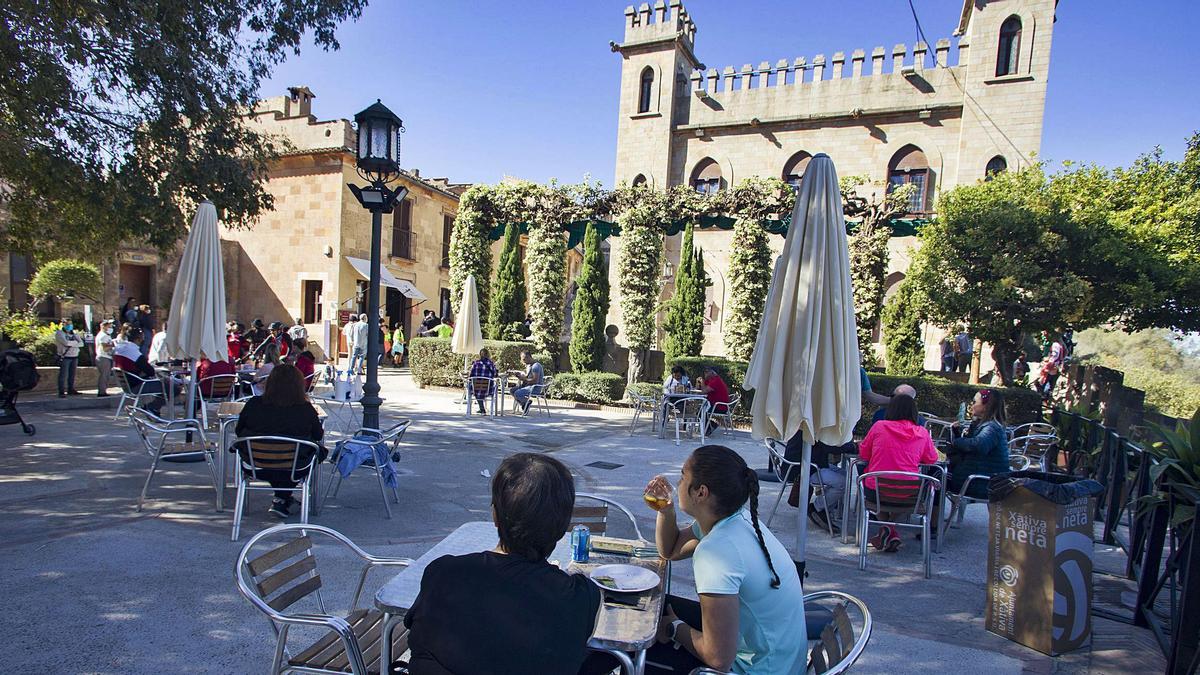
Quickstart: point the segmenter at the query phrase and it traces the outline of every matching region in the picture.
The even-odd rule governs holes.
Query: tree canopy
[[[577,288],[572,314],[571,339],[569,350],[572,367],[575,372],[598,371],[602,369],[605,351],[605,334],[606,318],[610,303],[608,277],[604,263],[600,237],[595,224],[589,224],[586,231],[583,266],[576,280]]]
[[[8,187],[0,196],[9,220],[0,231],[0,247],[47,258],[64,253],[93,259],[112,252],[123,242],[144,242],[161,248],[174,244],[187,230],[189,211],[205,197],[219,205],[226,225],[246,227],[274,203],[263,185],[268,162],[280,149],[279,143],[250,129],[243,117],[256,98],[260,84],[288,53],[297,53],[306,33],[323,49],[338,49],[334,28],[341,22],[358,16],[367,0],[273,0],[213,0],[201,3],[163,2],[156,0],[100,0],[84,3],[57,3],[40,0],[10,0],[0,5],[0,148],[0,181]]]

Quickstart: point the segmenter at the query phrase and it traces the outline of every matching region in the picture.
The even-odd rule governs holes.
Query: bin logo
[[[1001,581],[1007,586],[1012,587],[1016,585],[1019,575],[1018,571],[1012,565],[1003,565],[999,570],[999,576]]]
[[[1053,634],[1055,640],[1064,640],[1061,651],[1068,651],[1082,645],[1090,635],[1090,579],[1085,577],[1085,571],[1092,570],[1092,541],[1089,535],[1078,532],[1067,532],[1059,535],[1056,540]],[[1057,589],[1063,589],[1064,593],[1060,593]]]

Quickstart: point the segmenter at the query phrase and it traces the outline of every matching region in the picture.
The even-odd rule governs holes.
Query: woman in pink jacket
[[[914,399],[907,394],[893,395],[888,405],[884,419],[872,425],[866,437],[860,445],[859,458],[868,462],[866,472],[890,471],[919,472],[920,464],[933,464],[939,459],[929,431],[918,423],[918,410]],[[901,541],[895,528],[885,525],[869,540],[875,548],[891,552],[899,550]],[[876,503],[875,482],[874,478],[867,478],[864,483],[866,501],[868,505]],[[886,507],[886,496],[879,496],[881,506]],[[879,515],[885,520],[892,518],[886,511]]]

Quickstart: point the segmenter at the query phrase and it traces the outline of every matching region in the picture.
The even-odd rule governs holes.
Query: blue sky
[[[495,182],[507,175],[542,181],[553,178],[573,183],[588,174],[611,185],[614,165],[620,57],[609,50],[609,40],[622,40],[624,1],[599,0],[498,2],[493,0],[421,2],[374,0],[358,21],[340,27],[341,51],[326,53],[310,46],[278,67],[260,91],[263,96],[279,95],[290,85],[305,84],[317,94],[313,112],[321,119],[349,117],[379,97],[403,118],[408,131],[403,138],[402,166],[461,182]],[[1200,29],[1200,2],[1173,0],[1132,3],[1113,0],[1061,0],[1055,32],[1041,157],[1056,162],[1067,159],[1110,165],[1128,164],[1139,154],[1161,144],[1168,157],[1180,157],[1186,137],[1200,128],[1200,51],[1194,44]],[[697,26],[697,56],[710,67],[790,59],[917,40],[907,0],[811,1],[690,0],[684,2]],[[962,0],[915,0],[919,17],[930,41],[949,36],[956,24]]]

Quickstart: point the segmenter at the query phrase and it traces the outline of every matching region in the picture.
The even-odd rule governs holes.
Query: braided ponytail
[[[752,525],[773,577],[771,588],[779,588],[781,584],[780,578],[774,567],[772,559],[760,527],[758,515],[758,498],[760,486],[757,475],[754,470],[747,467],[744,473],[749,495],[748,499]]]

